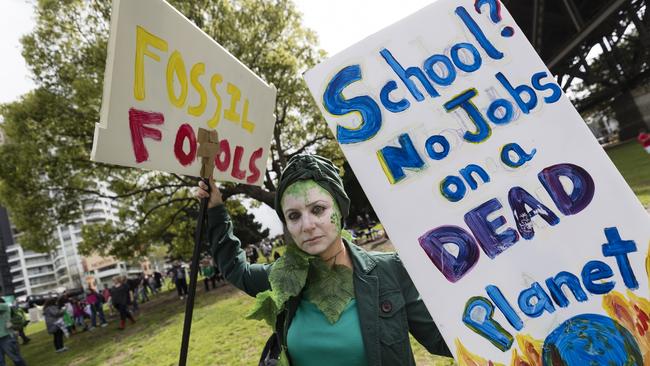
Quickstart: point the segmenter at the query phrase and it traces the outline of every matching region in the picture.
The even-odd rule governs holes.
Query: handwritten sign
[[[310,70],[304,78],[346,156],[398,250],[436,323],[461,365],[516,364],[544,365],[643,364],[650,362],[650,298],[648,281],[650,218],[506,10],[497,0],[439,0],[421,11],[377,33]]]
[[[201,175],[201,159],[197,157],[198,147],[197,136],[199,128],[218,130],[220,152],[215,159],[215,180],[262,185],[274,124],[275,88],[268,85],[212,39],[167,3],[160,0],[115,0],[113,6],[104,93],[100,122],[96,126],[92,155],[94,161],[195,176]]]

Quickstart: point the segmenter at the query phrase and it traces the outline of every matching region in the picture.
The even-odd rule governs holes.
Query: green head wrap
[[[283,171],[278,186],[275,198],[275,209],[281,221],[286,224],[281,205],[281,200],[284,193],[289,186],[297,181],[306,180],[313,180],[320,186],[329,192],[337,203],[341,213],[341,225],[349,215],[350,200],[345,192],[342,180],[339,174],[338,168],[329,160],[318,155],[300,154],[292,157]]]

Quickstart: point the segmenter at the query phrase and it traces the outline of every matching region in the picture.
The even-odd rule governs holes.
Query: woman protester
[[[349,211],[350,201],[344,190],[338,170],[329,160],[316,155],[297,155],[290,160],[279,181],[275,201],[276,211],[293,240],[282,257],[272,264],[249,264],[237,238],[233,234],[233,224],[223,204],[222,198],[213,180],[209,195],[205,183],[199,182],[198,198],[208,198],[208,231],[212,255],[227,280],[248,294],[257,297],[256,308],[250,316],[255,319],[265,319],[274,328],[281,346],[282,358],[293,366],[310,365],[415,365],[408,335],[409,331],[430,353],[447,356],[451,354],[432,319],[397,254],[367,252],[343,237],[342,227]]]
[[[119,329],[122,330],[125,328],[125,323],[127,318],[132,322],[130,323],[135,323],[135,320],[130,312],[128,308],[129,297],[129,293],[130,289],[126,283],[126,278],[123,276],[118,276],[113,278],[113,286],[110,290],[111,297],[113,306],[116,308],[119,313],[120,317]]]
[[[57,304],[57,299],[47,299],[43,306],[43,313],[45,320],[47,332],[53,335],[54,348],[57,353],[68,351],[68,348],[64,346],[64,340],[63,342],[64,333],[63,329],[66,328],[63,318],[65,310],[60,308]]]
[[[89,287],[86,296],[86,302],[90,305],[91,315],[91,329],[97,328],[97,319],[98,317],[101,323],[101,327],[105,327],[109,324],[106,321],[103,310],[104,296],[97,292],[95,288]]]

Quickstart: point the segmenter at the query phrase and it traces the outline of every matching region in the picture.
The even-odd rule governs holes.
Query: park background
[[[7,207],[19,234],[15,242],[27,249],[47,252],[58,244],[45,238],[54,226],[73,222],[79,214],[78,201],[94,194],[115,195],[120,208],[117,218],[139,222],[138,228],[126,233],[90,227],[83,231],[84,241],[75,248],[84,253],[97,253],[130,261],[163,251],[163,257],[189,257],[195,211],[188,193],[177,188],[193,187],[194,182],[172,177],[156,177],[140,182],[137,172],[90,165],[87,156],[101,96],[107,31],[106,22],[110,1],[35,1],[7,0],[0,3],[2,59],[0,100],[5,144],[0,151],[0,205]],[[260,1],[248,0],[225,2],[239,4],[243,9],[218,9],[228,20],[215,27],[203,12],[217,1],[171,1],[175,6],[266,80],[274,82],[279,89],[279,121],[281,129],[270,171],[278,172],[289,155],[302,151],[320,152],[343,164],[343,158],[305,89],[299,74],[314,64],[428,4],[430,1],[403,1],[398,8],[390,2],[350,1],[295,1]],[[136,324],[119,333],[114,320],[111,327],[73,336],[65,342],[71,351],[55,355],[42,321],[26,328],[33,342],[21,349],[29,365],[174,365],[178,359],[184,304],[169,290],[143,305]],[[243,319],[254,301],[227,285],[206,294],[199,283],[188,365],[247,365],[255,363],[270,330],[260,322]],[[649,42],[635,25],[648,23],[645,1],[629,1],[642,23],[627,18],[624,26],[582,52],[585,65],[579,67],[570,83],[567,92],[577,105],[619,83],[634,84],[634,91],[647,90],[648,51],[639,51],[638,45]],[[645,208],[650,207],[650,158],[628,132],[621,140],[612,96],[595,104],[581,113]],[[250,240],[263,233],[262,225],[270,229],[270,237],[282,233],[273,209],[261,202],[270,202],[273,185],[267,185],[264,191],[250,191],[247,187],[226,186],[233,210],[241,212],[243,222],[256,229]],[[168,195],[179,200],[148,216],[130,216],[133,207],[138,213],[150,212],[157,200]],[[414,341],[418,364],[447,363],[427,355]],[[86,189],[94,182],[107,179],[113,182],[109,190],[113,194]],[[367,249],[391,250],[390,241],[368,242]],[[621,11],[611,15],[612,22],[624,21]],[[577,24],[591,20],[568,18],[564,22]],[[160,187],[149,195],[142,192],[153,186]],[[596,81],[586,71],[603,76]],[[97,18],[85,19],[83,14],[96,14]],[[254,47],[255,42],[265,42],[264,48]],[[254,38],[266,34],[277,39]],[[584,1],[569,2],[580,8]],[[362,16],[371,8],[373,16]],[[170,220],[175,223],[161,232]],[[371,210],[363,201],[358,206]],[[17,39],[27,34],[21,45]]]

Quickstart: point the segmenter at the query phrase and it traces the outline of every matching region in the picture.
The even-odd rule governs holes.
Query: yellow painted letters
[[[205,63],[196,63],[192,68],[190,74],[190,78],[192,85],[199,95],[200,99],[199,104],[195,106],[191,106],[187,109],[189,114],[197,117],[202,115],[206,109],[207,99],[206,92],[203,86],[200,82],[199,77],[204,74],[205,70]]]
[[[236,123],[240,123],[240,116],[237,112],[237,105],[241,97],[241,92],[237,86],[228,82],[227,87],[227,92],[231,97],[231,101],[229,109],[224,112],[224,117],[228,120]]]
[[[135,66],[134,89],[134,97],[138,100],[145,100],[144,57],[145,55],[150,57],[156,61],[160,61],[160,56],[156,54],[148,48],[148,45],[166,53],[168,49],[168,45],[166,41],[150,33],[142,27],[138,26],[136,28],[136,47]]]
[[[179,51],[174,51],[169,58],[167,66],[166,81],[168,96],[171,103],[176,107],[181,108],[184,106],[188,92],[188,84],[186,71],[183,59]],[[181,95],[177,97],[174,88],[174,75],[175,73],[181,87]]]
[[[217,104],[213,117],[209,120],[207,122],[208,127],[212,129],[216,128],[220,120],[222,108],[222,100],[220,95],[217,90],[217,84],[223,83],[223,77],[219,74],[214,74],[211,79],[211,89],[215,97]]]

